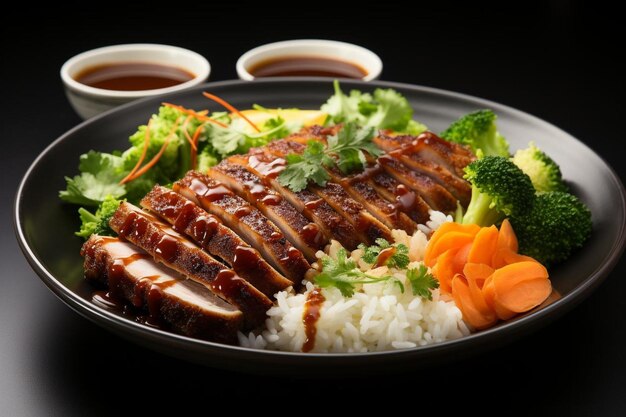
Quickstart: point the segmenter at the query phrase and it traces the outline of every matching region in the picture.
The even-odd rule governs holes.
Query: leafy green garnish
[[[329,98],[327,102],[321,106],[321,110],[328,113],[334,123],[354,122],[362,126],[380,129],[390,129],[400,133],[405,133],[413,135],[418,135],[427,129],[425,125],[412,120],[413,110],[407,99],[395,90],[391,89],[376,89],[373,94],[365,93],[355,90],[350,91],[349,95],[344,94],[340,87],[339,82],[335,80],[334,87],[335,94]]]
[[[109,220],[118,208],[122,200],[119,200],[110,195],[107,195],[94,214],[82,207],[78,210],[82,224],[79,231],[75,234],[86,239],[93,234],[96,234],[106,236],[114,236],[115,234],[109,225]]]
[[[376,277],[365,273],[358,269],[355,261],[347,256],[346,250],[342,248],[338,251],[336,260],[327,255],[321,259],[322,267],[322,272],[314,278],[316,284],[321,288],[335,287],[340,290],[341,294],[345,297],[353,297],[355,290],[355,285],[380,282],[391,280],[400,286],[402,292],[404,292],[404,287],[401,282],[391,276]]]
[[[408,254],[408,247],[403,244],[396,244],[392,245],[386,240],[382,238],[379,238],[375,241],[377,245],[367,246],[361,243],[358,247],[364,251],[363,258],[364,261],[369,264],[376,264],[379,254],[384,250],[392,247],[395,248],[395,253],[386,260],[385,265],[401,269],[406,268],[410,261]]]
[[[124,176],[123,165],[123,158],[110,154],[91,151],[80,156],[79,169],[82,173],[72,178],[66,177],[67,188],[59,193],[60,198],[67,202],[88,206],[97,206],[108,195],[118,198],[122,196],[126,193],[126,188],[118,183]]]
[[[431,290],[434,289],[439,288],[439,282],[432,274],[428,273],[428,268],[424,264],[420,264],[418,268],[414,268],[408,269],[406,274],[412,288],[413,295],[418,295],[429,300],[432,300],[432,295]]]
[[[325,186],[330,177],[326,169],[336,166],[345,174],[355,170],[364,168],[366,161],[364,151],[376,156],[381,152],[372,142],[374,128],[366,128],[360,129],[353,123],[346,123],[337,135],[329,136],[326,145],[318,141],[312,140],[307,143],[307,147],[302,154],[291,154],[286,157],[287,167],[281,173],[278,179],[281,184],[288,187],[295,192],[302,191],[311,180],[321,186]]]

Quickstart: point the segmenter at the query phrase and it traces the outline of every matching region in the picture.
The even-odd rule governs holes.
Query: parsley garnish
[[[354,295],[356,284],[363,284],[381,282],[386,281],[391,279],[395,283],[400,286],[402,292],[404,292],[404,287],[401,282],[389,275],[380,277],[371,276],[359,270],[354,260],[347,257],[347,253],[345,249],[340,249],[337,254],[337,259],[326,256],[321,259],[322,267],[322,272],[315,277],[315,283],[321,288],[334,287],[340,290],[341,294],[345,297],[350,297]]]
[[[386,240],[382,238],[379,238],[375,240],[376,244],[368,247],[361,243],[358,247],[364,251],[363,258],[364,261],[369,264],[376,264],[380,252],[387,248],[394,247],[396,252],[385,262],[385,265],[401,269],[406,268],[410,261],[408,254],[408,247],[403,244],[396,244],[392,245]]]
[[[413,268],[406,271],[407,278],[411,284],[413,295],[418,295],[429,300],[432,300],[432,292],[429,290],[439,288],[439,282],[432,274],[428,273],[428,268],[424,264],[420,264],[418,268]]]
[[[359,129],[355,123],[346,123],[338,134],[327,138],[327,145],[315,140],[308,141],[306,148],[302,154],[291,154],[286,157],[287,167],[281,173],[278,179],[281,184],[288,187],[294,192],[298,192],[306,188],[307,184],[312,181],[321,186],[325,186],[330,177],[326,169],[336,166],[344,173],[348,173],[358,169],[364,169],[366,162],[364,151],[376,156],[382,152],[373,144],[374,128],[372,127]]]

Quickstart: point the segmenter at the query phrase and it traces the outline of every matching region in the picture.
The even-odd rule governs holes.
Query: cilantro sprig
[[[434,289],[439,288],[439,282],[432,274],[428,273],[428,268],[424,264],[420,264],[418,268],[408,269],[406,274],[412,288],[413,295],[417,295],[423,298],[427,298],[428,300],[432,300],[432,295],[431,290]]]
[[[404,287],[401,282],[389,275],[380,277],[373,276],[361,271],[357,266],[355,261],[348,257],[345,249],[340,249],[337,254],[336,260],[327,255],[321,259],[322,267],[322,272],[315,277],[315,283],[321,288],[335,287],[340,290],[344,297],[353,297],[355,290],[355,285],[387,281],[391,279],[400,286],[402,292],[404,292]]]
[[[322,288],[336,287],[344,297],[353,297],[357,284],[367,284],[388,281],[398,286],[403,294],[405,290],[403,283],[392,275],[386,275],[379,277],[370,275],[360,270],[354,260],[348,257],[346,250],[342,248],[338,252],[335,260],[328,255],[321,259],[322,271],[314,279],[315,283]],[[411,268],[406,270],[407,279],[411,285],[412,295],[432,300],[431,290],[438,288],[440,284],[433,275],[428,273],[428,269],[424,264],[420,264],[418,268]],[[381,249],[381,242],[377,241],[378,245],[363,248],[371,259],[376,259]],[[404,266],[394,266],[400,269],[408,267],[408,253],[406,264],[403,256],[393,261]],[[398,244],[393,247],[397,248],[404,245]],[[387,247],[392,247],[386,240]]]
[[[377,157],[382,152],[372,143],[375,128],[371,127],[359,129],[355,123],[346,123],[337,135],[329,136],[326,145],[318,141],[312,140],[307,143],[307,147],[302,154],[291,154],[286,157],[287,165],[278,178],[280,183],[295,192],[303,190],[311,181],[321,186],[325,186],[330,177],[326,169],[337,166],[343,173],[348,173],[365,167],[366,161],[364,151]]]
[[[391,256],[386,260],[385,265],[401,269],[406,268],[410,261],[408,254],[408,247],[403,244],[396,244],[392,245],[386,240],[382,238],[379,238],[375,240],[376,245],[368,246],[361,244],[358,247],[364,251],[363,260],[367,263],[372,265],[377,263],[378,257],[383,250],[393,247],[395,250],[392,256]]]

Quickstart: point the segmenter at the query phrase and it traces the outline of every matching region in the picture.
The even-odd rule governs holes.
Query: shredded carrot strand
[[[193,111],[195,110],[188,109],[182,106],[166,102],[163,102],[162,105],[168,107],[173,108],[182,112],[188,115],[190,115],[201,121],[209,122],[215,124],[224,128],[228,128],[228,125],[219,121],[206,116],[206,111],[199,112]]]
[[[245,120],[249,124],[258,132],[261,130],[250,120],[242,113],[236,108],[224,100],[219,97],[207,92],[203,92],[204,96],[216,102],[224,107],[230,111],[237,114]]]
[[[191,151],[191,169],[195,169],[196,165],[197,153],[197,145],[199,137],[202,132],[204,127],[203,125],[199,125],[196,129],[193,136],[192,140],[193,144]]]
[[[129,180],[133,180],[144,174],[156,164],[161,157],[165,151],[170,142],[172,137],[175,133],[180,123],[180,117],[176,120],[174,125],[168,134],[161,148],[157,154],[145,165],[135,173],[133,177]]]
[[[129,182],[141,165],[146,156],[150,141],[150,130],[152,123],[152,117],[148,123],[146,127],[145,133],[144,146],[142,153],[138,161],[134,167],[128,175],[121,180],[119,184],[125,184],[128,180]]]
[[[188,115],[184,122],[183,121],[182,129],[185,136],[190,145],[193,149],[197,151],[196,145],[195,144],[187,129],[187,127],[190,121],[193,117],[192,115]]]

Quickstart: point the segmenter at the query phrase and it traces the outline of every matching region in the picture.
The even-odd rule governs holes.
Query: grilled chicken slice
[[[359,238],[364,242],[369,244],[373,244],[377,238],[392,239],[390,229],[365,209],[362,204],[354,200],[344,189],[342,185],[332,182],[328,182],[325,187],[310,185],[308,189],[322,198],[334,209],[341,214],[352,224],[356,231]],[[275,156],[280,158],[284,158],[291,153],[303,153],[305,145],[290,138],[271,142],[266,146],[267,150]]]
[[[235,343],[237,331],[242,325],[243,313],[230,304],[216,296],[208,289],[157,263],[148,254],[131,244],[115,238],[92,235],[82,247],[81,254],[84,258],[85,277],[91,281],[106,285],[111,296],[125,300],[137,308],[148,312],[151,319],[166,325],[175,331],[184,335],[218,342]]]
[[[468,205],[471,197],[471,187],[469,183],[461,177],[457,176],[455,171],[450,171],[443,162],[444,158],[440,158],[438,154],[432,151],[434,139],[430,139],[430,136],[420,135],[420,137],[412,142],[392,151],[386,154],[395,158],[411,169],[417,172],[428,176],[445,188],[465,207]]]
[[[328,239],[316,224],[312,223],[280,194],[273,190],[271,186],[265,184],[259,176],[240,165],[224,160],[208,171],[207,175],[224,184],[241,197],[258,208],[266,217],[279,227],[286,238],[305,255],[309,261],[315,261],[315,253],[323,249],[328,242]]]
[[[292,192],[289,188],[282,186],[276,178],[286,165],[286,161],[271,154],[263,148],[253,149],[248,155],[239,155],[228,158],[230,162],[244,166],[250,171],[254,173],[266,183],[270,184],[272,188],[290,202],[294,207],[317,225],[324,234],[337,240],[347,249],[352,250],[356,248],[360,242],[355,229],[344,217],[339,214],[323,199],[306,189],[299,192]]]
[[[430,207],[441,212],[448,213],[456,210],[457,204],[457,199],[448,191],[428,176],[407,168],[400,160],[389,154],[384,154],[376,160],[389,175],[412,190],[417,192]]]
[[[475,159],[475,155],[469,149],[462,145],[444,140],[431,132],[425,132],[417,136],[389,136],[382,134],[374,138],[374,143],[386,152],[390,152],[408,145],[414,144],[416,148],[412,151],[418,154],[424,159],[429,160],[441,166],[459,178],[463,178],[464,174],[464,168]]]
[[[279,228],[268,219],[259,211],[219,182],[199,172],[190,171],[184,178],[175,183],[173,189],[199,205],[208,212],[221,219],[223,223],[260,252],[267,261],[297,285],[304,279],[306,271],[310,269],[310,265],[301,252],[290,243],[283,235]]]
[[[186,239],[168,225],[132,204],[123,202],[111,218],[109,223],[111,227],[118,235],[143,249],[151,255],[158,261],[210,289],[213,293],[239,308],[244,314],[244,320],[249,328],[255,327],[264,321],[266,312],[273,304],[271,300],[245,280],[238,276],[235,272],[213,258],[197,246]]]
[[[277,292],[284,289],[293,283],[279,273],[262,258],[258,251],[251,247],[229,228],[223,225],[218,219],[178,193],[157,185],[141,201],[142,207],[151,211],[172,225],[173,229],[188,236],[201,247],[212,255],[218,257],[226,263],[240,276],[266,295],[270,297]]]
[[[396,209],[400,211],[410,218],[416,224],[425,224],[430,218],[429,210],[432,209],[428,205],[418,193],[410,189],[392,177],[377,163],[369,167],[360,175],[369,178],[370,183],[377,193],[395,205]]]

